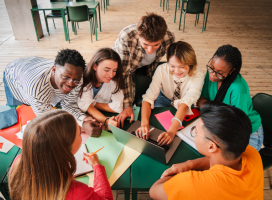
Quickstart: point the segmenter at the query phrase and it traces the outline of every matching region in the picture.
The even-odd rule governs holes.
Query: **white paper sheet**
[[[81,144],[81,147],[80,148],[74,156],[76,158],[77,168],[75,173],[74,176],[79,176],[77,175],[85,174],[93,170],[91,166],[84,161],[83,160],[83,152],[86,153],[87,153],[87,151],[85,145],[86,144]]]
[[[3,144],[1,149],[0,147],[0,152],[8,153],[7,152],[15,145],[13,143],[0,136],[0,144],[4,143]]]

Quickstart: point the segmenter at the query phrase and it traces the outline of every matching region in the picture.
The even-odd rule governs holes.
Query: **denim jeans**
[[[5,92],[7,101],[6,105],[9,106],[15,106],[22,105],[23,103],[14,98],[14,97],[10,89],[7,84],[5,76],[5,73],[3,73],[3,79]]]
[[[262,124],[259,129],[255,132],[251,134],[249,142],[249,146],[250,145],[255,148],[255,149],[259,151],[261,149],[263,142],[263,129]]]
[[[160,91],[160,93],[158,97],[157,98],[154,103],[154,107],[171,107],[171,100],[169,99]]]

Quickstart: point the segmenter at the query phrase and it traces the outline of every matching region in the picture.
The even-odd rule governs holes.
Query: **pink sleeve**
[[[100,165],[96,165],[93,167],[94,173],[94,192],[96,193],[101,197],[103,197],[108,200],[113,200],[113,196],[112,193],[111,188],[108,181],[104,166]]]

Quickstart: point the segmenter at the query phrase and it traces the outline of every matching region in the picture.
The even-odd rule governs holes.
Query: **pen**
[[[154,130],[154,126],[153,128],[152,128],[147,132],[150,132]],[[146,133],[142,134],[144,135],[148,134]]]

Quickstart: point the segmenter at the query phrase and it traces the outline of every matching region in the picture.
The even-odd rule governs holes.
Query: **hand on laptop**
[[[130,122],[131,124],[134,120],[134,117],[133,108],[132,107],[126,108],[120,113],[120,114],[116,116],[117,123],[118,125],[116,126],[120,127],[120,124],[122,128],[124,126],[124,122],[127,117],[131,117]]]
[[[173,141],[175,134],[171,132],[163,132],[165,133],[161,133],[158,138],[157,143],[158,141],[158,145],[163,145],[167,144],[168,145]]]
[[[137,137],[139,137],[145,140],[148,140],[149,138],[150,133],[149,130],[149,125],[143,125],[137,129],[136,132]]]

